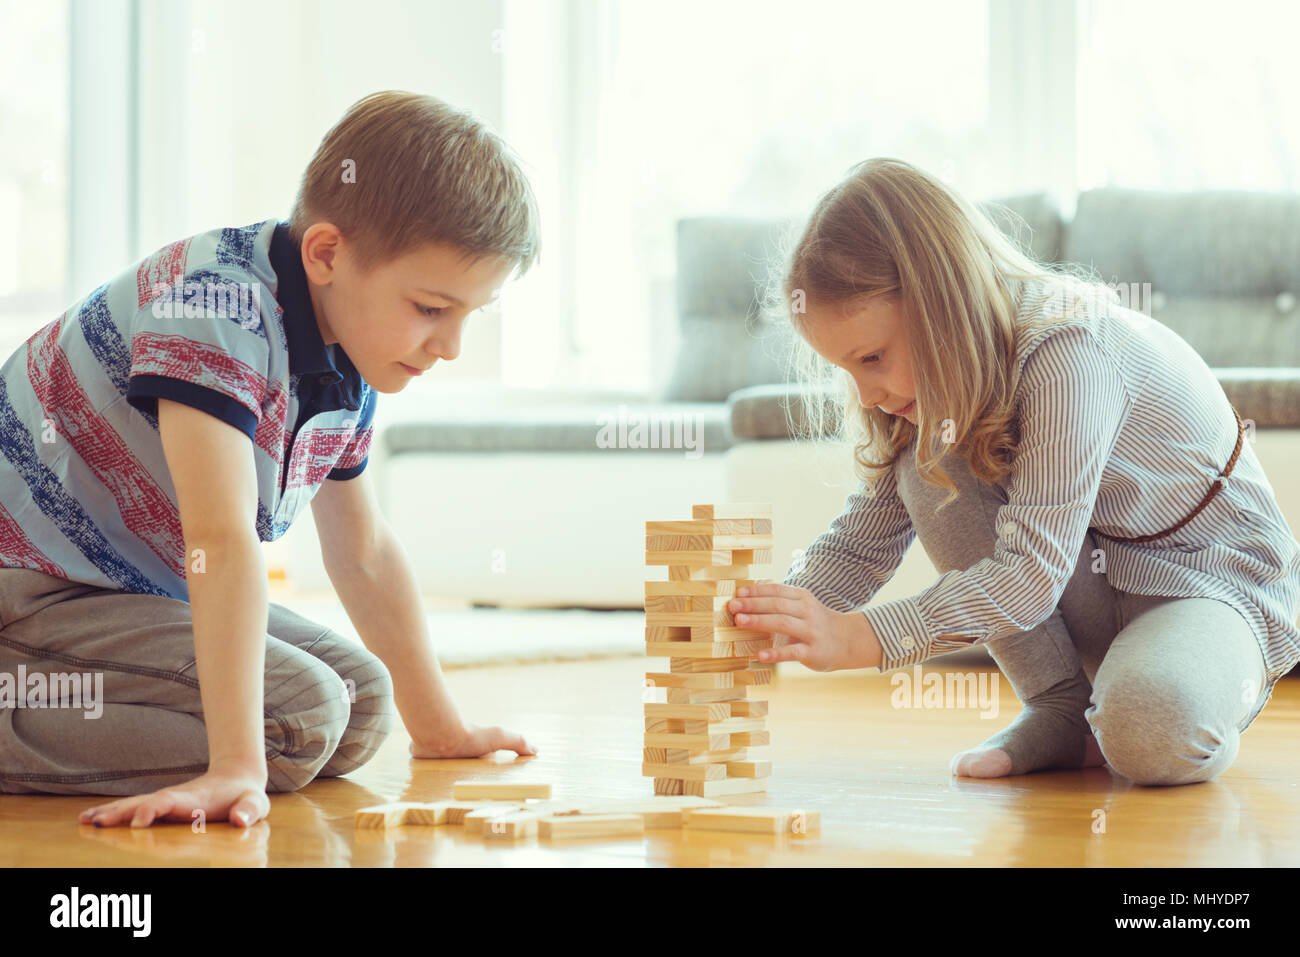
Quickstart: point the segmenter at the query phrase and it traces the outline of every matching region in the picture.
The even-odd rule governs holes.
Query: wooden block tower
[[[765,791],[771,764],[765,758],[770,733],[765,728],[768,701],[750,698],[750,688],[771,683],[772,667],[749,657],[773,643],[769,633],[738,628],[726,606],[740,587],[759,583],[755,567],[770,565],[772,558],[772,506],[757,504],[695,505],[691,521],[646,522],[646,565],[668,567],[668,580],[645,582],[646,650],[650,657],[669,657],[669,671],[646,673],[644,775],[653,777],[655,795],[695,795],[705,797]],[[657,701],[653,688],[667,688],[667,702]]]

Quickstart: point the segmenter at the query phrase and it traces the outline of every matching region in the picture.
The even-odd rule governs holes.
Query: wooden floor
[[[0,866],[255,866],[829,866],[1053,866],[1076,867],[1295,866],[1300,863],[1300,789],[1297,785],[1296,741],[1300,739],[1300,680],[1280,681],[1271,702],[1244,737],[1237,764],[1213,782],[1170,788],[1137,787],[1104,768],[983,781],[949,777],[949,757],[1010,723],[1019,706],[1003,681],[1001,713],[987,721],[974,709],[894,709],[889,676],[855,672],[822,675],[788,664],[770,689],[773,775],[764,799],[730,803],[766,803],[821,811],[821,834],[777,837],[689,831],[649,831],[644,838],[551,844],[532,837],[513,845],[485,841],[457,827],[404,828],[384,833],[353,830],[354,809],[394,800],[430,801],[450,797],[452,781],[468,778],[551,780],[556,798],[625,798],[651,795],[651,781],[641,777],[642,683],[648,659],[628,658],[450,671],[447,677],[468,719],[521,730],[541,752],[528,760],[504,752],[478,760],[413,761],[400,725],[377,758],[347,778],[318,780],[295,794],[273,795],[271,817],[246,833],[220,822],[195,835],[187,824],[162,824],[145,830],[80,826],[76,813],[102,800],[70,797],[0,796]]]

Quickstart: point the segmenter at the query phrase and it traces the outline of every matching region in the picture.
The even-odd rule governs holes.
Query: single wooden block
[[[647,616],[658,613],[673,612],[689,612],[695,610],[693,604],[694,599],[690,596],[684,595],[647,595],[644,605]],[[708,596],[704,596],[707,601]]]
[[[772,519],[750,519],[753,533],[768,534],[772,533]]]
[[[737,535],[714,535],[712,543],[712,547],[716,549],[746,550],[770,550],[774,544],[772,535],[739,534]],[[768,558],[770,562],[770,553]]]
[[[733,673],[733,680],[736,685],[752,686],[771,685],[774,668],[774,664],[758,662],[751,662],[749,669]]]
[[[714,597],[730,598],[734,596],[737,587],[745,587],[758,583],[753,581],[711,580],[693,580],[689,578],[665,581],[645,581],[645,598],[673,596]]]
[[[643,763],[648,763],[652,764],[659,763],[667,763],[668,748],[651,748],[647,747],[643,749]]]
[[[360,809],[355,815],[355,827],[360,828],[384,828],[402,826],[434,826],[460,822],[450,820],[448,811],[459,806],[455,801],[427,802],[399,802]]]
[[[688,809],[685,813],[687,827],[691,829],[732,831],[775,834],[804,834],[820,831],[820,811],[808,810],[750,806],[746,807],[735,807]]]
[[[655,795],[684,795],[687,793],[684,788],[685,782],[680,779],[672,778],[653,778],[653,791]],[[706,796],[702,794],[699,796]]]
[[[752,571],[752,564],[731,563],[731,552],[726,552],[728,557],[726,563],[697,564],[689,562],[673,563],[653,563],[657,564],[668,564],[669,581],[702,581],[743,580],[750,581],[756,578]]]
[[[694,629],[707,627],[734,628],[734,620],[728,611],[720,610],[646,611],[646,621],[648,626],[673,626]]]
[[[733,656],[733,644],[684,641],[655,641],[646,643],[646,656],[657,657],[710,658],[731,660]],[[743,659],[747,664],[750,659]]]
[[[766,791],[766,779],[728,778],[724,780],[700,781],[680,781],[681,789],[680,793],[710,797],[747,793],[754,793]]]
[[[646,733],[644,737],[644,747],[661,747],[673,749],[684,749],[714,751],[726,750],[732,747],[731,734],[712,734],[690,735],[682,733],[666,733]]]
[[[646,716],[644,720],[644,731],[648,733],[685,733],[685,719]]]
[[[706,623],[689,627],[689,636],[691,641],[704,641],[727,642],[746,640],[771,640],[771,633],[759,630],[721,625],[714,623]]]
[[[682,732],[690,735],[701,734],[711,734],[746,732],[756,732],[765,730],[765,717],[727,717],[722,719],[704,720],[685,718]]]
[[[693,534],[647,534],[645,540],[645,548],[648,552],[691,551],[707,551],[715,549],[713,532],[710,528]]]
[[[707,807],[724,807],[722,803],[714,799],[691,795],[662,796],[645,799],[618,800],[606,802],[596,802],[584,807],[580,813],[584,815],[607,814],[627,815],[634,814],[642,817],[645,829],[667,829],[683,827],[687,811]]]
[[[506,840],[514,840],[537,835],[540,814],[530,811],[520,811],[493,817],[485,821],[482,830],[485,839]]]
[[[642,763],[642,776],[673,778],[680,778],[690,780],[723,780],[729,777],[727,764],[692,764],[686,763],[660,764]]]
[[[732,565],[761,566],[769,565],[772,560],[772,548],[753,548],[744,550],[738,549],[730,551]]]
[[[737,761],[725,763],[726,776],[730,778],[760,778],[770,776],[771,772],[771,761]]]
[[[544,817],[538,823],[539,836],[544,839],[565,839],[595,837],[633,837],[642,835],[646,827],[642,816],[635,814],[579,814],[571,815]]]
[[[660,624],[647,624],[644,629],[645,639],[648,643],[681,642],[689,642],[691,638],[691,630],[689,626],[676,626]]]
[[[749,716],[756,717],[768,715],[768,702],[765,698],[755,700],[734,700],[731,704],[731,715],[736,716]],[[670,695],[676,689],[670,689]]]
[[[458,781],[453,784],[453,795],[457,800],[476,799],[502,799],[551,798],[552,785],[548,783],[528,782],[496,782],[477,780],[475,781]]]
[[[692,509],[692,518],[697,520],[702,519],[716,520],[723,519],[772,519],[772,505],[768,503],[715,503],[715,504],[695,504]]]
[[[769,649],[773,647],[773,639],[769,636],[761,639],[754,639],[738,640],[730,643],[735,655],[753,655],[763,650]]]
[[[731,714],[736,715],[736,706],[752,703],[745,700],[748,688],[742,687],[707,689],[703,690],[688,688],[667,688],[667,701],[671,704],[699,704],[723,702],[730,702]]]
[[[656,565],[698,567],[729,566],[733,564],[731,550],[701,549],[700,550],[680,551],[659,550],[646,552],[645,565]]]
[[[465,816],[472,811],[487,807],[518,806],[523,802],[505,802],[488,800],[458,801],[447,802],[446,819],[445,823],[449,825],[463,826]]]
[[[735,747],[721,750],[690,750],[678,748],[657,749],[664,753],[664,759],[656,763],[674,764],[678,763],[701,764],[739,762],[765,756],[764,749],[744,747]]]
[[[770,745],[770,731],[765,730],[753,732],[739,732],[731,734],[730,746],[739,747],[754,747]]]
[[[682,704],[650,702],[644,704],[644,712],[647,717],[674,718],[719,722],[731,718],[731,705],[725,701],[705,704]]]
[[[734,672],[711,672],[699,674],[680,674],[652,672],[645,675],[646,686],[663,687],[672,690],[678,689],[703,690],[710,689],[725,690],[734,688]]]
[[[646,521],[645,526],[646,536],[657,535],[742,535],[753,534],[757,531],[754,527],[754,519],[727,519],[723,520],[692,519],[673,521]]]
[[[380,829],[400,826],[405,823],[407,812],[411,809],[422,805],[417,802],[396,802],[388,804],[372,806],[360,809],[355,812],[354,826],[359,829]],[[445,809],[442,816],[445,822]]]
[[[490,807],[476,809],[467,813],[464,817],[463,823],[467,834],[483,834],[485,822],[499,816],[523,812],[528,809],[523,803],[503,802],[503,806],[498,808]]]
[[[408,809],[403,824],[410,826],[433,826],[448,824],[448,812],[453,803],[449,801],[443,801],[425,804],[416,804]]]
[[[682,644],[673,643],[671,647],[670,662],[670,673],[691,673],[730,672],[738,676],[748,668],[753,660],[749,657],[712,657],[696,656],[692,653],[696,647],[708,647],[697,643]]]

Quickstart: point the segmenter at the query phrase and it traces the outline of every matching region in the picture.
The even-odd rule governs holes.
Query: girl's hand
[[[268,816],[271,807],[265,790],[266,774],[210,771],[192,780],[148,794],[128,797],[82,811],[79,819],[81,823],[104,827],[128,824],[133,827],[147,827],[156,821],[194,823],[196,810],[203,812],[204,820],[228,820],[235,825],[247,827]]]
[[[480,757],[498,750],[512,750],[523,756],[533,756],[538,752],[520,734],[497,727],[482,727],[466,722],[460,730],[448,738],[437,742],[412,742],[410,752],[413,757],[434,759]]]
[[[742,588],[728,605],[737,627],[772,632],[775,647],[759,652],[756,657],[763,662],[798,661],[812,670],[824,672],[847,668],[866,667],[874,637],[866,618],[859,612],[840,613],[827,608],[806,589],[778,584],[762,584]]]

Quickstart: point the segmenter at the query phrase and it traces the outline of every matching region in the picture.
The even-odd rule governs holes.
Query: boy
[[[465,317],[494,298],[513,271],[526,272],[539,252],[537,212],[531,189],[507,147],[473,118],[431,97],[391,91],[364,97],[325,135],[303,178],[290,219],[204,233],[169,245],[99,288],[30,338],[0,369],[0,676],[25,673],[19,707],[0,708],[0,792],[130,795],[83,812],[81,822],[105,826],[205,817],[248,827],[270,813],[267,791],[296,790],[315,777],[343,774],[367,762],[389,734],[395,705],[411,735],[413,757],[471,757],[502,749],[536,753],[520,735],[464,722],[445,688],[406,555],[377,509],[365,470],[378,392],[395,393],[440,359],[456,359]],[[278,540],[310,502],[328,575],[366,647],[362,648],[269,601],[261,541]],[[31,692],[93,675],[104,691],[93,716]]]

